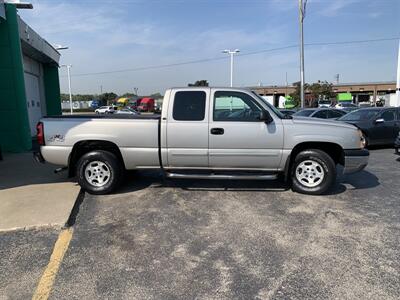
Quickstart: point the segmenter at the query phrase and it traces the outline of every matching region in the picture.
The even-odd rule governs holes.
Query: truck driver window
[[[205,116],[206,94],[204,91],[182,91],[176,93],[173,106],[173,119],[179,121],[200,121],[204,120]]]
[[[221,91],[221,92],[215,92],[214,103],[213,121],[242,121],[250,122],[259,121],[260,114],[261,110],[255,103],[252,97],[246,94],[238,92]]]

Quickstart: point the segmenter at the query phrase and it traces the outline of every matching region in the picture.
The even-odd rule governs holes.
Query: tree
[[[293,102],[295,103],[295,107],[301,106],[300,105],[301,101],[300,92],[300,82],[301,81],[293,83],[294,87],[295,85],[295,90],[294,92],[290,94],[290,98],[291,97]],[[308,84],[305,84],[304,86],[304,90],[306,90],[308,86]]]
[[[196,86],[204,86],[208,87],[209,85],[208,81],[206,80],[199,80],[197,81],[193,84],[189,83],[188,85],[189,87]]]
[[[99,96],[99,100],[103,101],[110,102],[114,101],[118,96],[118,95],[112,92],[108,93],[104,93]]]
[[[69,101],[69,95],[67,94],[61,93],[60,95],[61,101]]]
[[[158,93],[154,93],[148,96],[151,98],[156,99],[164,98],[163,97],[161,94],[162,93],[156,92]]]
[[[308,93],[305,98],[305,106],[314,106],[315,102],[321,99],[330,99],[335,97],[335,93],[333,92],[332,83],[325,81],[318,81],[315,83],[309,84],[305,84],[304,87],[305,92],[309,92]],[[292,93],[290,95],[297,104],[299,105],[301,101],[300,96],[300,82],[296,82],[293,84],[295,87],[295,91]]]
[[[97,99],[102,101],[107,102],[115,100],[118,96],[117,94],[110,92],[112,93],[104,93],[100,95],[86,94],[76,94],[72,95],[72,100],[75,101],[91,101]],[[61,96],[61,101],[69,101],[69,94],[65,94],[63,93],[59,96]]]
[[[127,98],[136,97],[137,95],[136,94],[127,92],[127,93],[122,94],[120,97]]]
[[[318,100],[316,99],[329,99],[334,97],[335,95],[332,88],[332,83],[330,83],[326,81],[319,81],[315,83],[314,83],[309,86],[308,87],[308,91],[309,89],[312,99]]]
[[[72,100],[75,101],[89,101],[94,99],[95,97],[94,95],[88,94],[74,94],[76,95],[72,95]],[[61,101],[69,101],[69,94],[66,94],[62,93],[61,96]]]

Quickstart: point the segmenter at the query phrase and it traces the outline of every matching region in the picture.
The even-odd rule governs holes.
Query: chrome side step
[[[235,175],[213,174],[188,174],[174,173],[166,172],[166,176],[169,178],[182,179],[220,179],[225,180],[229,179],[238,180],[274,180],[278,178],[278,174],[258,175]]]

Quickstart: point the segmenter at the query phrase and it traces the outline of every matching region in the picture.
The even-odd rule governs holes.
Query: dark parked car
[[[346,112],[341,110],[326,108],[312,108],[308,109],[304,109],[299,111],[294,114],[293,113],[293,117],[309,117],[325,119],[336,119],[341,117],[346,114]]]
[[[394,147],[395,145],[395,150],[396,154],[400,155],[400,131],[395,141]]]
[[[280,109],[279,111],[284,114],[287,115],[292,115],[296,113],[296,110],[286,109]]]
[[[367,145],[382,145],[393,144],[400,130],[400,108],[390,108],[392,107],[380,108],[375,107],[373,108],[362,108],[351,112],[340,118],[339,120],[352,124],[360,128],[363,133]]]

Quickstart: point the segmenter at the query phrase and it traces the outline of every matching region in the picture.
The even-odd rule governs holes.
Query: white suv
[[[94,113],[99,114],[107,114],[114,113],[115,109],[114,106],[102,106],[94,111],[96,112]]]
[[[335,105],[336,110],[337,109],[355,109],[359,108],[358,106],[350,102],[340,102]]]

